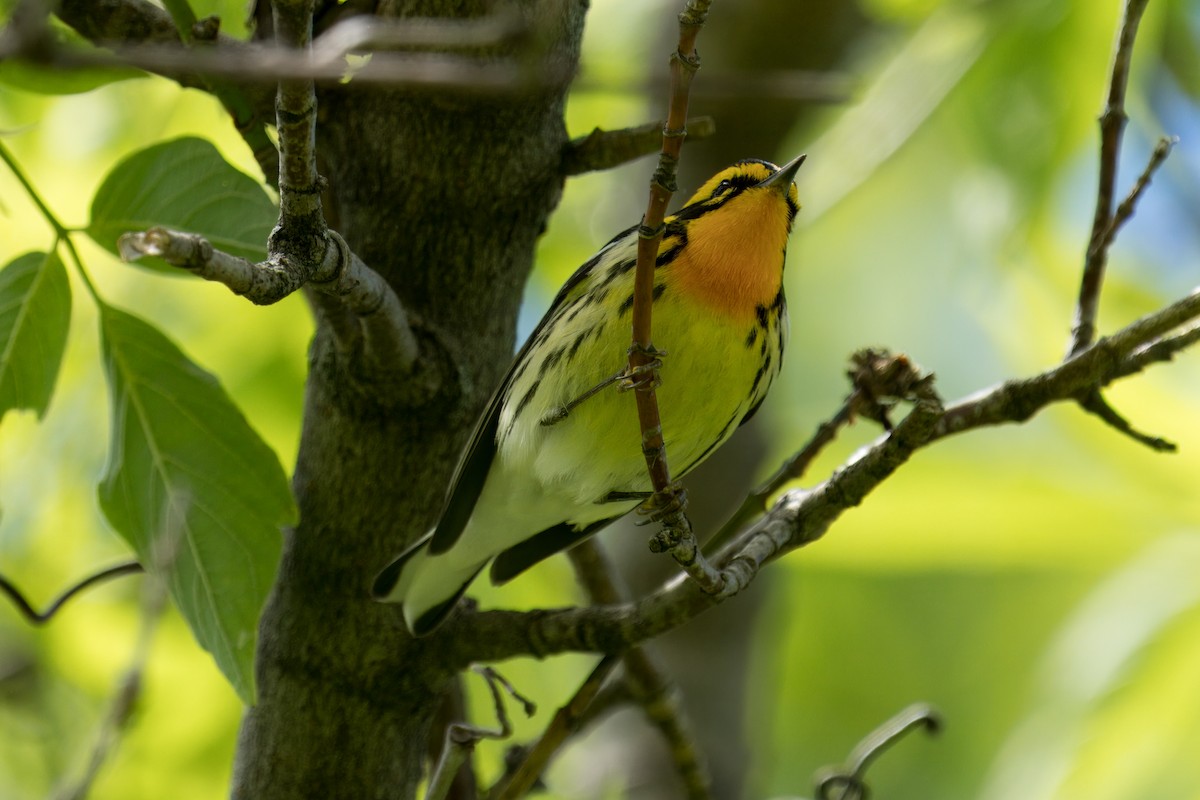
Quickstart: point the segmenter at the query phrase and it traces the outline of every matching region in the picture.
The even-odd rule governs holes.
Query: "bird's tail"
[[[377,576],[372,588],[373,597],[380,602],[400,603],[407,627],[414,636],[423,636],[435,630],[451,612],[485,564],[464,567],[454,564],[448,553],[433,557],[427,552],[432,533],[423,537],[401,554]]]

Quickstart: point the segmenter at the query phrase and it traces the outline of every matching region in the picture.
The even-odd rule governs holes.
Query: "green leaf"
[[[170,592],[201,646],[208,650],[244,701],[254,702],[253,662],[258,619],[277,568],[281,544],[280,527],[295,520],[296,511],[287,479],[275,454],[254,431],[214,377],[194,364],[156,328],[130,314],[101,306],[102,349],[112,402],[112,437],[107,467],[98,490],[101,508],[112,525],[133,546],[146,568],[166,573]]]
[[[122,233],[142,231],[156,225],[204,235],[216,249],[257,262],[266,258],[266,241],[278,217],[275,206],[258,182],[228,164],[211,143],[201,138],[185,137],[145,148],[119,163],[106,177],[93,198],[88,234],[100,245],[117,254],[117,242]],[[153,257],[136,262],[178,275],[189,274]]]
[[[71,296],[65,268],[56,254],[33,252],[21,256],[0,270],[0,421],[9,409],[32,409],[41,419],[47,409],[62,360],[71,313]]]

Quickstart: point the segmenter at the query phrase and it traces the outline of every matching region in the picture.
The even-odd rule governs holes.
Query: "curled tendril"
[[[926,704],[914,704],[897,714],[860,741],[852,751],[844,766],[824,768],[817,772],[815,790],[817,800],[866,800],[869,795],[869,789],[864,779],[865,771],[876,758],[915,728],[923,727],[931,733],[939,733],[943,722],[937,711]]]

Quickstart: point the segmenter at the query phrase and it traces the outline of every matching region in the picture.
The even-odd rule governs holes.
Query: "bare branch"
[[[942,409],[931,397],[917,400],[912,411],[894,428],[812,490],[786,492],[765,515],[713,558],[734,585],[719,595],[705,594],[695,583],[677,577],[637,602],[560,610],[524,612],[491,611],[457,615],[444,627],[449,663],[460,667],[470,660],[495,661],[529,653],[540,657],[566,651],[618,652],[676,627],[747,586],[763,564],[819,539],[845,511],[859,504],[868,494],[907,461],[914,451],[948,436],[983,427],[1024,422],[1053,402],[1074,401],[1080,394],[1135,373],[1200,341],[1196,325],[1163,339],[1174,330],[1200,318],[1200,290],[1129,325],[1052,369],[1028,378],[1010,381]]]
[[[639,703],[648,719],[657,727],[666,741],[675,767],[689,798],[700,800],[711,798],[711,779],[675,686],[658,663],[645,648],[634,647],[622,654],[626,672],[625,682],[630,685],[632,697]],[[619,583],[615,568],[596,539],[586,539],[568,552],[578,578],[595,604],[613,604],[626,601],[628,593]]]
[[[1101,139],[1097,201],[1086,253],[1069,353],[1074,356],[1095,340],[1098,303],[1107,261],[1108,247],[1111,237],[1106,238],[1106,232],[1112,225],[1115,188],[1120,148],[1127,117],[1124,104],[1137,29],[1148,0],[1126,0],[1123,16],[1114,49],[1106,106],[1099,120]]]
[[[657,122],[633,127],[609,131],[597,128],[587,135],[572,139],[563,150],[562,171],[564,175],[576,175],[588,172],[607,170],[652,153],[661,147],[664,123]],[[717,128],[712,117],[704,116],[688,120],[686,127],[687,137],[694,139],[703,139],[712,136]]]
[[[475,671],[484,678],[492,697],[496,716],[500,725],[499,729],[484,729],[465,723],[456,723],[448,725],[442,754],[430,778],[425,796],[426,800],[442,800],[447,797],[461,766],[465,763],[477,743],[485,739],[508,739],[512,734],[512,727],[501,688],[521,703],[527,715],[531,716],[536,708],[533,703],[518,693],[504,677],[490,667],[476,667]]]
[[[526,751],[524,760],[513,773],[504,778],[488,792],[488,800],[513,800],[526,796],[545,769],[553,755],[560,749],[563,742],[577,729],[586,710],[618,662],[615,656],[606,656],[596,666],[568,703],[559,709],[540,739]]]
[[[662,148],[657,168],[650,182],[647,208],[639,228],[632,312],[632,343],[629,349],[628,373],[635,376],[628,387],[634,390],[644,455],[654,495],[643,507],[653,521],[661,523],[662,531],[650,544],[654,552],[669,552],[686,573],[712,594],[726,591],[725,576],[708,564],[701,551],[686,513],[686,495],[681,484],[672,482],[656,391],[661,380],[654,364],[662,354],[654,348],[652,341],[652,313],[655,264],[665,229],[664,221],[667,206],[676,188],[675,175],[683,141],[687,134],[686,124],[690,84],[700,62],[695,43],[707,15],[711,0],[687,0],[679,18],[678,48],[671,58],[671,86],[667,120],[662,132]]]
[[[119,246],[123,258],[132,259],[142,255],[155,255],[225,286],[259,304],[275,303],[306,285],[339,300],[355,317],[359,325],[334,330],[346,351],[360,342],[372,375],[409,373],[419,356],[419,346],[404,309],[392,288],[352,252],[343,239],[326,226],[321,203],[323,182],[316,169],[316,97],[312,80],[288,80],[279,82],[276,114],[281,152],[279,163],[280,219],[268,242],[268,260],[257,265],[217,250],[202,236],[159,228],[122,235]],[[282,48],[290,46],[301,52],[309,43],[312,9],[276,2],[274,27]]]
[[[1122,363],[1122,371],[1114,377],[1125,377],[1142,371],[1147,367],[1156,363],[1172,361],[1175,355],[1190,347],[1200,341],[1200,323],[1185,328],[1177,334],[1159,339],[1153,343],[1137,347]]]
[[[853,388],[840,409],[832,418],[821,425],[808,443],[789,459],[762,485],[750,493],[736,512],[707,544],[710,549],[722,544],[745,524],[765,511],[767,501],[787,484],[800,478],[823,449],[832,442],[841,428],[861,416],[879,423],[886,431],[893,429],[888,414],[898,402],[915,402],[923,398],[937,400],[932,388],[933,376],[925,374],[904,355],[895,355],[869,347],[852,354],[847,375]]]
[[[259,305],[268,305],[279,301],[303,285],[301,278],[294,272],[268,262],[257,265],[245,259],[228,254],[213,247],[205,237],[195,234],[175,231],[161,227],[155,227],[142,232],[123,234],[118,241],[118,250],[123,260],[133,261],[143,256],[157,256],[174,266],[186,269],[205,279],[224,284],[232,291]]]
[[[1135,429],[1127,419],[1113,408],[1099,391],[1095,390],[1089,393],[1079,401],[1081,408],[1098,417],[1112,428],[1141,444],[1157,452],[1175,452],[1179,448],[1174,443],[1160,437],[1150,435]]]
[[[22,615],[32,624],[39,625],[47,622],[71,599],[83,591],[98,584],[121,576],[140,573],[144,571],[140,563],[132,560],[100,571],[89,576],[66,589],[48,605],[45,611],[38,612],[14,584],[0,574],[0,593],[7,595]]]
[[[1165,161],[1174,145],[1178,143],[1178,137],[1163,137],[1159,139],[1145,168],[1128,195],[1119,205],[1103,235],[1102,246],[1106,248],[1110,246],[1120,228],[1132,217],[1138,202],[1157,171]]]

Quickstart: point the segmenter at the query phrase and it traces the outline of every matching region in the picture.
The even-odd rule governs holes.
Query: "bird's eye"
[[[732,184],[730,180],[727,179],[720,182],[713,191],[712,196],[718,196],[728,191],[732,188]]]

